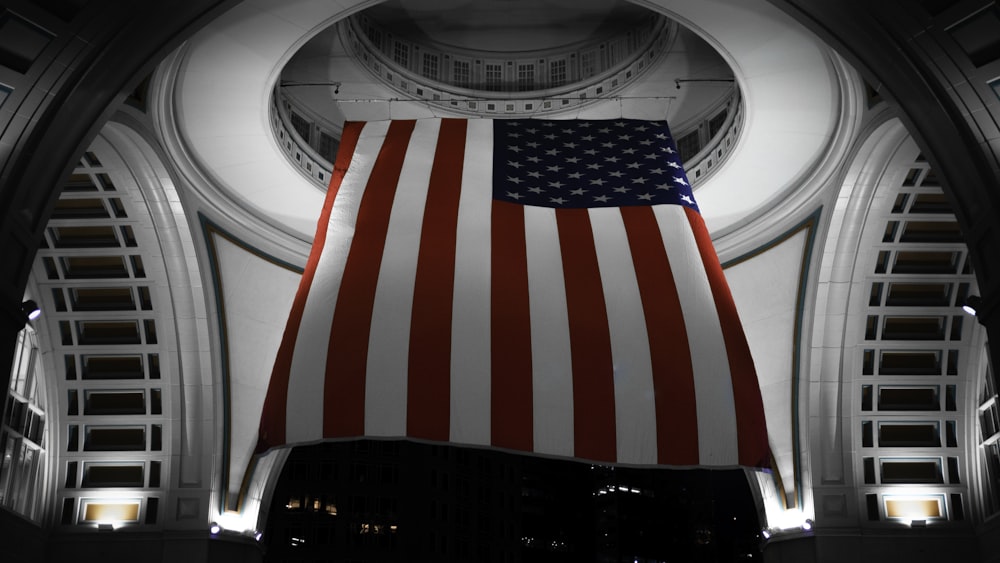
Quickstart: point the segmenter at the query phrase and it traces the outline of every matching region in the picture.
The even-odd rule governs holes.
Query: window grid
[[[501,64],[495,64],[487,63],[485,66],[485,89],[491,91],[503,91],[503,77],[502,70],[503,68]]]
[[[400,41],[396,41],[394,44],[393,60],[404,68],[408,67],[409,63],[409,45]]]
[[[467,61],[454,61],[453,68],[453,79],[456,86],[467,88],[471,86],[470,63]]]
[[[158,259],[143,254],[150,246],[151,220],[143,208],[130,206],[137,199],[128,192],[138,190],[131,174],[118,175],[113,155],[99,157],[91,150],[80,163],[60,197],[45,233],[45,243],[36,260],[46,313],[41,319],[63,337],[52,344],[60,391],[52,408],[60,409],[62,426],[51,430],[62,453],[55,477],[56,491],[54,502],[63,506],[61,524],[92,526],[91,516],[100,513],[100,504],[94,495],[104,489],[125,490],[135,494],[135,518],[128,525],[155,525],[158,519],[160,495],[169,475],[165,464],[169,457],[169,387],[161,378],[162,338],[156,290],[163,268]]]
[[[436,80],[440,79],[439,74],[439,59],[437,55],[427,53],[423,53],[423,61],[422,74],[424,77]]]
[[[44,386],[39,384],[39,379],[44,377],[39,356],[37,340],[34,330],[30,325],[18,332],[9,386],[4,395],[6,401],[5,418],[0,426],[0,506],[33,521],[39,522],[43,514],[45,472],[44,471],[48,436],[45,413],[47,408]]]
[[[567,67],[565,59],[552,61],[550,68],[550,87],[558,87],[564,85],[567,80]]]
[[[866,486],[859,491],[868,498],[868,520],[892,520],[894,494],[929,486],[949,492],[940,496],[941,513],[929,519],[964,520],[963,497],[968,485],[963,439],[965,369],[972,340],[972,324],[960,307],[975,285],[963,239],[933,171],[924,162],[911,163],[894,195],[876,246],[875,259],[865,283],[866,308],[859,336],[861,345],[856,356],[860,410],[857,467],[859,482]]]
[[[983,512],[987,518],[1000,512],[1000,407],[994,375],[989,366],[989,362],[984,362],[986,367],[979,397],[979,411],[978,416],[980,452],[979,460],[983,486]]]
[[[517,67],[517,87],[518,91],[529,91],[535,88],[535,64],[519,64]]]

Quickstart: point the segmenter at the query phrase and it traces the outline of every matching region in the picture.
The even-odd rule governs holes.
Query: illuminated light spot
[[[140,502],[137,500],[129,502],[88,502],[85,504],[83,522],[98,522],[105,523],[128,522],[137,522],[139,519],[139,512]]]
[[[922,497],[905,497],[885,498],[885,511],[888,518],[904,519],[909,521],[918,520],[924,520],[943,517],[943,498],[939,496],[926,496]]]

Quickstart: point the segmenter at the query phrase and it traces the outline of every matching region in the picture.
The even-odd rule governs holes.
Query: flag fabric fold
[[[424,119],[346,124],[314,244],[276,357],[260,423],[258,450],[336,438],[404,438],[488,447],[607,463],[716,467],[768,467],[770,455],[757,376],[734,304],[666,122],[633,120],[496,120]]]

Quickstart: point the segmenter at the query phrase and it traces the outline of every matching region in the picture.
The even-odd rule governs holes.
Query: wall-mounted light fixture
[[[41,310],[37,303],[33,300],[28,299],[22,303],[22,311],[28,320],[34,320],[38,318],[41,314]]]
[[[977,295],[969,295],[962,306],[963,310],[967,313],[971,315],[976,316],[979,308],[981,307],[982,301],[981,297]]]

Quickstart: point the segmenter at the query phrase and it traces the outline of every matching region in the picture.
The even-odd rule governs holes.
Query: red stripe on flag
[[[565,281],[573,375],[575,457],[613,462],[617,459],[615,400],[613,375],[614,371],[607,312],[588,209],[556,209],[556,217]]]
[[[660,231],[652,208],[631,206],[620,208],[628,238],[645,317],[650,352],[655,403],[658,463],[666,465],[697,465],[699,461],[697,418],[693,369],[688,338],[679,297],[675,287],[671,268]]]
[[[364,432],[365,388],[368,346],[375,294],[393,200],[410,137],[415,125],[415,121],[392,121],[361,199],[353,240],[349,251],[332,321],[325,375],[323,437],[363,436]]]
[[[492,204],[491,243],[491,440],[493,446],[528,451],[533,449],[533,413],[531,335],[524,210],[522,206],[495,200]]]
[[[272,447],[283,445],[286,440],[287,394],[293,354],[307,299],[325,243],[333,204],[345,174],[352,160],[360,134],[365,124],[361,122],[346,122],[340,144],[311,250],[291,308],[283,337],[275,361],[264,402],[256,452],[261,453]]]
[[[444,441],[449,439],[450,409],[450,379],[452,314],[458,210],[461,191],[467,120],[442,119],[427,194],[415,281],[410,331],[407,400],[407,436]]]
[[[762,400],[753,360],[738,315],[736,307],[708,231],[700,214],[692,209],[684,207],[693,232],[706,270],[718,313],[729,361],[736,415],[739,450],[739,464],[751,467],[768,467],[770,458]]]

